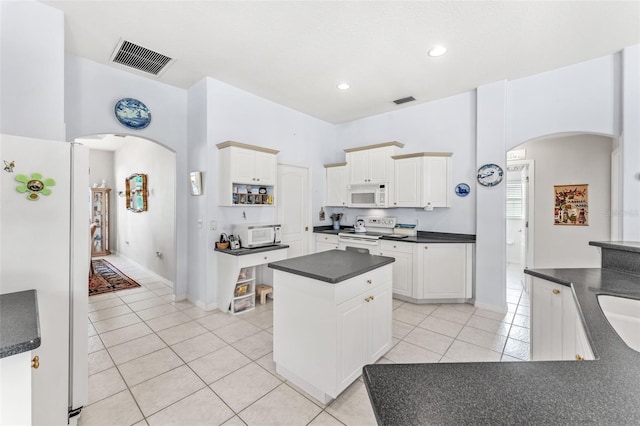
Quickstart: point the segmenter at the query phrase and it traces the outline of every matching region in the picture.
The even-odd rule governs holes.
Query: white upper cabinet
[[[275,186],[277,181],[277,150],[230,141],[217,144],[219,151],[219,204],[224,206],[239,205],[274,205]],[[264,192],[259,192],[262,187]]]
[[[349,175],[349,184],[353,185],[364,184],[379,184],[392,182],[394,177],[394,163],[391,157],[395,154],[398,147],[401,148],[405,145],[398,142],[394,141],[374,145],[345,149],[348,173]]]
[[[324,166],[326,171],[326,206],[347,206],[347,170],[346,163],[336,163],[334,164],[327,164]]]
[[[452,190],[450,186],[451,178],[451,153],[424,152],[420,153],[393,156],[395,164],[395,199],[392,207],[450,207]]]

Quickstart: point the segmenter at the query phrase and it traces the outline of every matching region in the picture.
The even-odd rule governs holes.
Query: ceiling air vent
[[[409,97],[402,98],[394,100],[393,102],[398,105],[409,102],[414,101],[415,101],[415,98],[413,96],[409,96]]]
[[[111,59],[113,62],[154,75],[159,75],[173,60],[172,58],[148,49],[125,40],[122,40],[115,49]]]

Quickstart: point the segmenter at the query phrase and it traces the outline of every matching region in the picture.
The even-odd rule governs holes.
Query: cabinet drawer
[[[350,299],[373,289],[381,285],[392,281],[392,269],[385,266],[358,276],[337,284],[335,289],[336,305],[340,304]]]
[[[338,236],[333,234],[327,234],[319,233],[317,234],[316,235],[316,242],[321,243],[325,243],[338,244]]]
[[[275,250],[246,255],[240,256],[238,260],[240,268],[244,267],[265,264],[271,262],[287,259],[287,249],[278,249],[280,250]]]
[[[414,243],[408,243],[396,241],[380,240],[380,248],[382,252],[391,251],[406,253],[410,254],[413,253],[413,249]]]

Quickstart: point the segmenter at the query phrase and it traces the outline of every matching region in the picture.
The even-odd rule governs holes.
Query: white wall
[[[116,203],[117,191],[114,190],[115,186],[114,163],[114,152],[94,149],[90,149],[89,154],[89,164],[90,168],[89,181],[92,186],[96,184],[100,186],[103,180],[106,180],[106,188],[113,188],[110,193],[109,216],[109,246],[112,251],[116,249],[117,245],[117,226]]]
[[[115,184],[112,191],[114,195],[112,199],[116,206],[118,243],[117,248],[118,253],[136,262],[172,282],[175,280],[176,266],[176,248],[174,243],[175,227],[175,154],[153,142],[140,138],[127,138],[123,146],[116,151],[114,156]],[[147,175],[148,200],[148,208],[146,212],[135,213],[126,209],[126,197],[116,196],[119,191],[126,191],[125,179],[133,173],[142,173]],[[161,257],[156,256],[157,251],[163,253]]]
[[[10,134],[52,140],[65,141],[64,116],[64,16],[61,11],[34,1],[0,1],[0,84],[2,95],[0,101],[0,133]]]
[[[623,239],[629,241],[640,241],[640,118],[640,44],[624,49],[622,53],[622,67],[623,72],[622,89],[622,150],[623,173],[622,182],[623,188],[622,225]]]
[[[420,209],[385,209],[381,215],[396,216],[401,223],[418,223],[418,230],[474,234],[476,229],[475,213],[476,193],[474,189],[476,169],[475,165],[476,119],[476,96],[474,91],[462,94],[342,124],[336,126],[338,147],[333,154],[332,162],[344,161],[344,148],[368,145],[395,140],[404,144],[401,153],[410,153],[430,151],[441,152],[453,152],[452,161],[452,184],[450,189],[453,195],[456,184],[463,182],[469,184],[473,190],[468,196],[463,198],[452,195],[452,208],[435,209],[428,213]],[[327,218],[332,211],[345,212],[347,216],[346,223],[353,224],[356,215],[372,213],[366,210],[342,209],[329,208]]]
[[[577,136],[549,138],[528,142],[519,147],[527,150],[527,159],[534,160],[538,171],[535,176],[535,197],[534,250],[536,268],[600,267],[600,255],[596,247],[588,245],[589,241],[606,241],[610,239],[610,213],[611,177],[610,156],[612,148],[612,138],[593,135],[577,135]],[[573,184],[588,184],[589,226],[564,226],[554,225],[554,185],[570,185]]]
[[[65,115],[68,141],[85,135],[103,134],[126,134],[143,137],[159,143],[175,152],[175,172],[173,188],[180,188],[176,193],[175,215],[177,228],[175,234],[176,257],[175,276],[171,278],[175,285],[175,293],[178,300],[186,295],[187,289],[187,114],[187,91],[111,67],[106,66],[69,54],[65,54]],[[152,118],[149,126],[141,131],[130,130],[120,124],[114,116],[113,109],[116,101],[125,97],[132,97],[140,100],[150,109]]]
[[[204,171],[205,194],[197,200],[192,200],[189,205],[198,210],[189,216],[190,251],[207,250],[206,270],[199,261],[199,256],[189,260],[189,270],[198,276],[190,276],[189,299],[204,307],[214,307],[216,300],[216,260],[213,244],[222,232],[231,233],[233,224],[243,222],[274,222],[276,218],[276,207],[218,207],[218,151],[216,144],[229,140],[280,150],[278,162],[310,167],[313,192],[311,196],[312,225],[317,223],[317,212],[323,204],[324,194],[324,171],[323,164],[335,161],[335,154],[338,150],[335,140],[335,126],[210,78],[189,89],[189,109],[197,115],[189,120],[189,137],[190,167]],[[217,230],[210,230],[211,221],[217,221]],[[205,103],[206,109],[197,111]],[[206,134],[203,126],[206,122]],[[206,148],[206,157],[202,155]]]
[[[619,54],[615,54],[563,68],[508,82],[507,141],[507,150],[524,142],[544,136],[563,133],[578,132],[600,134],[609,136],[619,134],[619,90],[621,77],[619,64]]]

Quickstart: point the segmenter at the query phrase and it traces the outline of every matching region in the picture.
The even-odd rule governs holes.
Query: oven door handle
[[[343,237],[339,237],[339,242],[348,243],[354,243],[368,245],[373,245],[377,246],[378,244],[378,240],[376,239],[365,239],[359,238]]]

